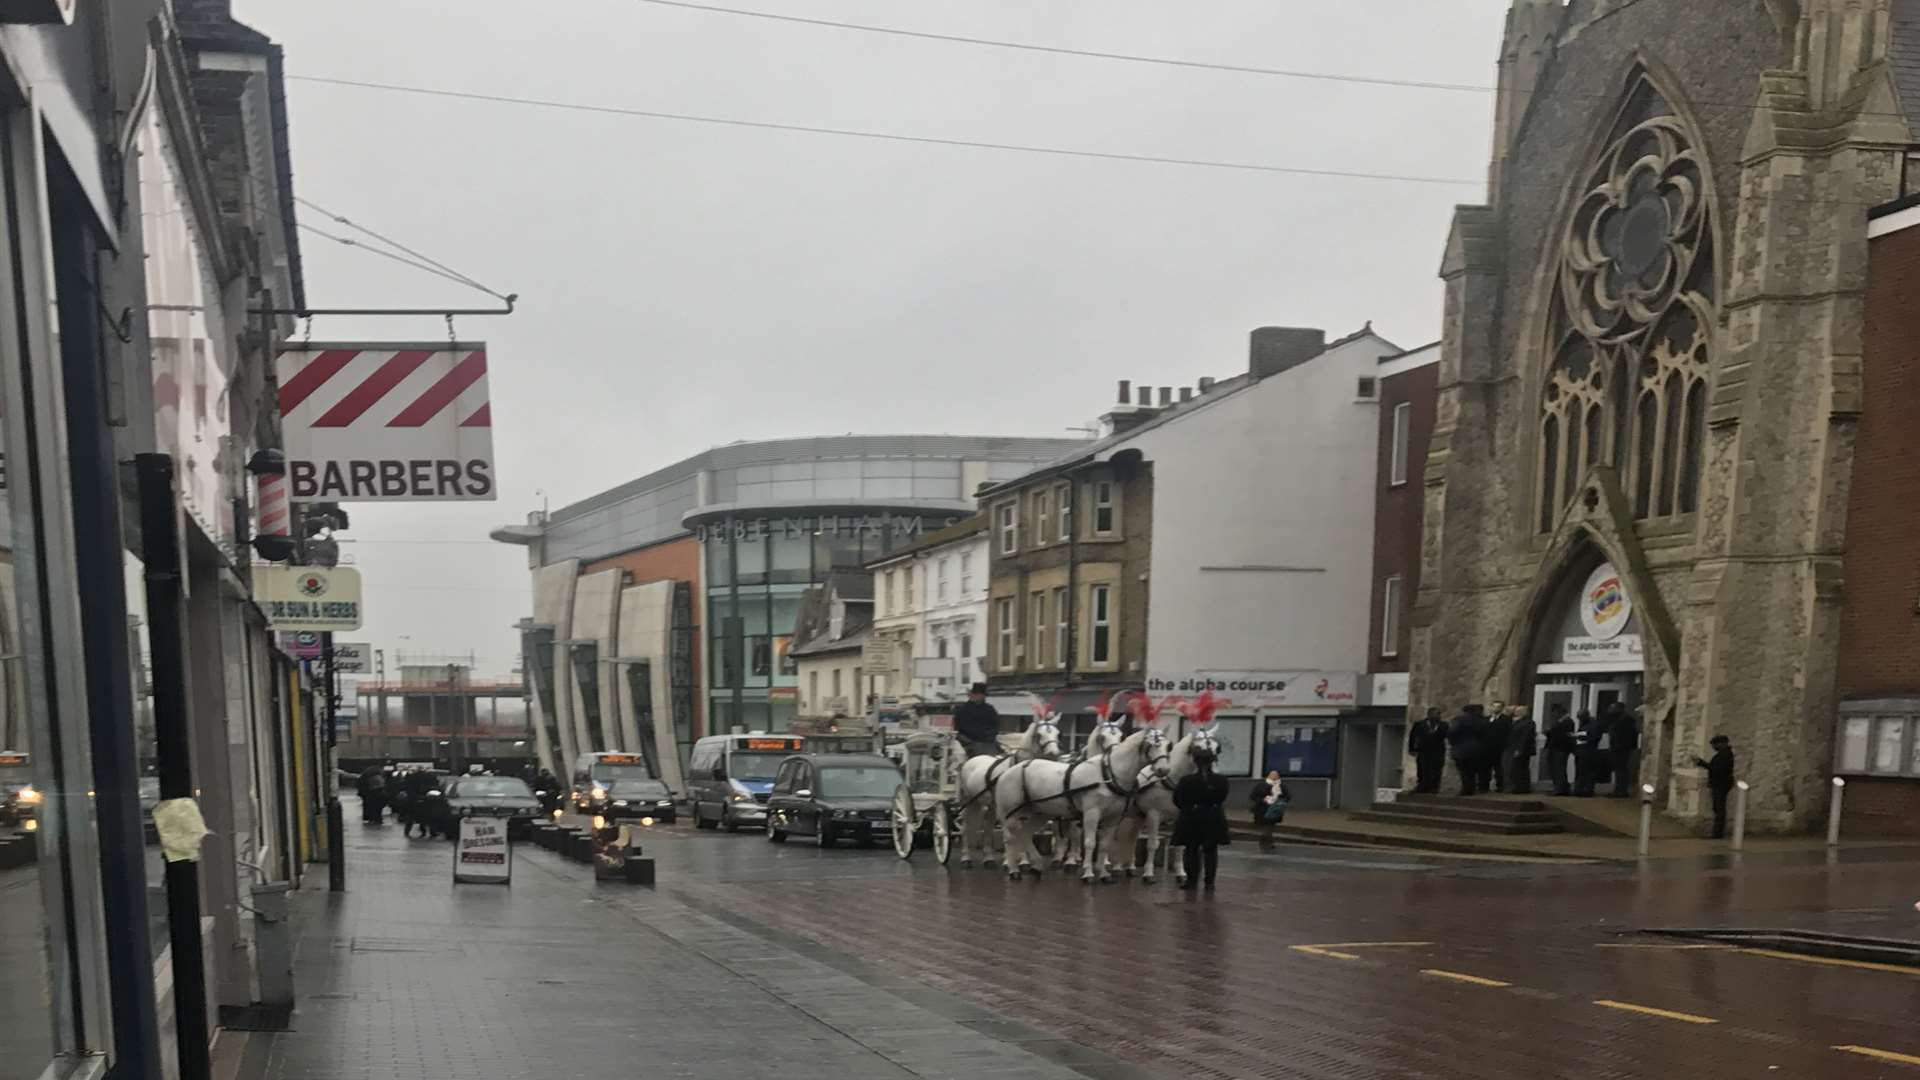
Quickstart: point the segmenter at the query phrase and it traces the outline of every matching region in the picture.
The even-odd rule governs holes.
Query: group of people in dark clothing
[[[1535,750],[1545,753],[1546,774],[1555,796],[1591,797],[1597,788],[1612,783],[1611,797],[1626,798],[1632,793],[1638,770],[1642,720],[1640,712],[1615,701],[1596,718],[1588,709],[1571,716],[1564,705],[1552,704],[1544,729],[1539,728],[1525,705],[1510,709],[1496,701],[1491,717],[1482,705],[1468,704],[1449,724],[1439,708],[1431,706],[1409,734],[1407,751],[1416,759],[1416,793],[1438,794],[1448,757],[1454,761],[1463,797],[1485,792],[1532,793]],[[1728,796],[1735,786],[1733,750],[1726,735],[1712,738],[1712,761],[1694,758],[1694,766],[1706,770],[1713,806],[1715,839],[1725,834]]]
[[[1449,723],[1442,720],[1439,708],[1430,708],[1409,734],[1408,751],[1417,761],[1416,793],[1439,793],[1446,760],[1451,757],[1460,778],[1460,794],[1467,796],[1485,792],[1532,793],[1535,752],[1545,753],[1547,775],[1556,796],[1593,796],[1597,787],[1613,782],[1612,797],[1628,797],[1637,771],[1641,717],[1616,701],[1598,717],[1583,709],[1575,719],[1560,703],[1552,706],[1543,730],[1525,705],[1512,708],[1496,701],[1491,717],[1484,706],[1470,703]]]

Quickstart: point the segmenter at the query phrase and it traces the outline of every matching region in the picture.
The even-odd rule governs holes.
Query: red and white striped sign
[[[303,502],[493,500],[495,496],[486,346],[478,343],[372,345],[304,344],[284,346],[278,357],[279,405],[283,420],[292,501]]]
[[[257,477],[257,515],[256,534],[268,536],[290,536],[291,518],[291,508],[288,479],[285,475],[265,474]]]

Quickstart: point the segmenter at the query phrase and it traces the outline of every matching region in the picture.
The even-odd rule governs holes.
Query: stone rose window
[[[1662,95],[1642,76],[1632,91],[1609,140],[1594,160],[1564,228],[1548,338],[1549,363],[1541,393],[1538,529],[1549,532],[1589,465],[1605,462],[1617,468],[1638,519],[1665,518],[1695,511],[1705,431],[1707,375],[1717,309],[1710,206],[1703,161],[1687,128]]]

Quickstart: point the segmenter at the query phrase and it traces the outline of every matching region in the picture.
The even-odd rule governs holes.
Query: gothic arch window
[[[1542,388],[1537,481],[1539,530],[1548,532],[1581,481],[1577,469],[1601,461],[1617,469],[1639,519],[1666,518],[1696,510],[1711,344],[1717,313],[1713,225],[1704,160],[1690,129],[1643,73],[1636,77],[1604,147],[1592,162],[1564,229],[1547,331],[1547,368]]]

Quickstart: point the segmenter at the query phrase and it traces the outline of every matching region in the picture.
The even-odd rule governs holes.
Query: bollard
[[[1642,800],[1638,841],[1638,855],[1643,858],[1648,856],[1650,851],[1650,839],[1655,788],[1652,784],[1642,785]]]
[[[1827,842],[1828,847],[1838,847],[1841,824],[1842,798],[1846,782],[1843,778],[1837,776],[1832,779],[1832,796],[1829,815]]]
[[[1746,814],[1749,785],[1746,781],[1736,781],[1733,830],[1730,850],[1737,853],[1743,851],[1746,822]]]

